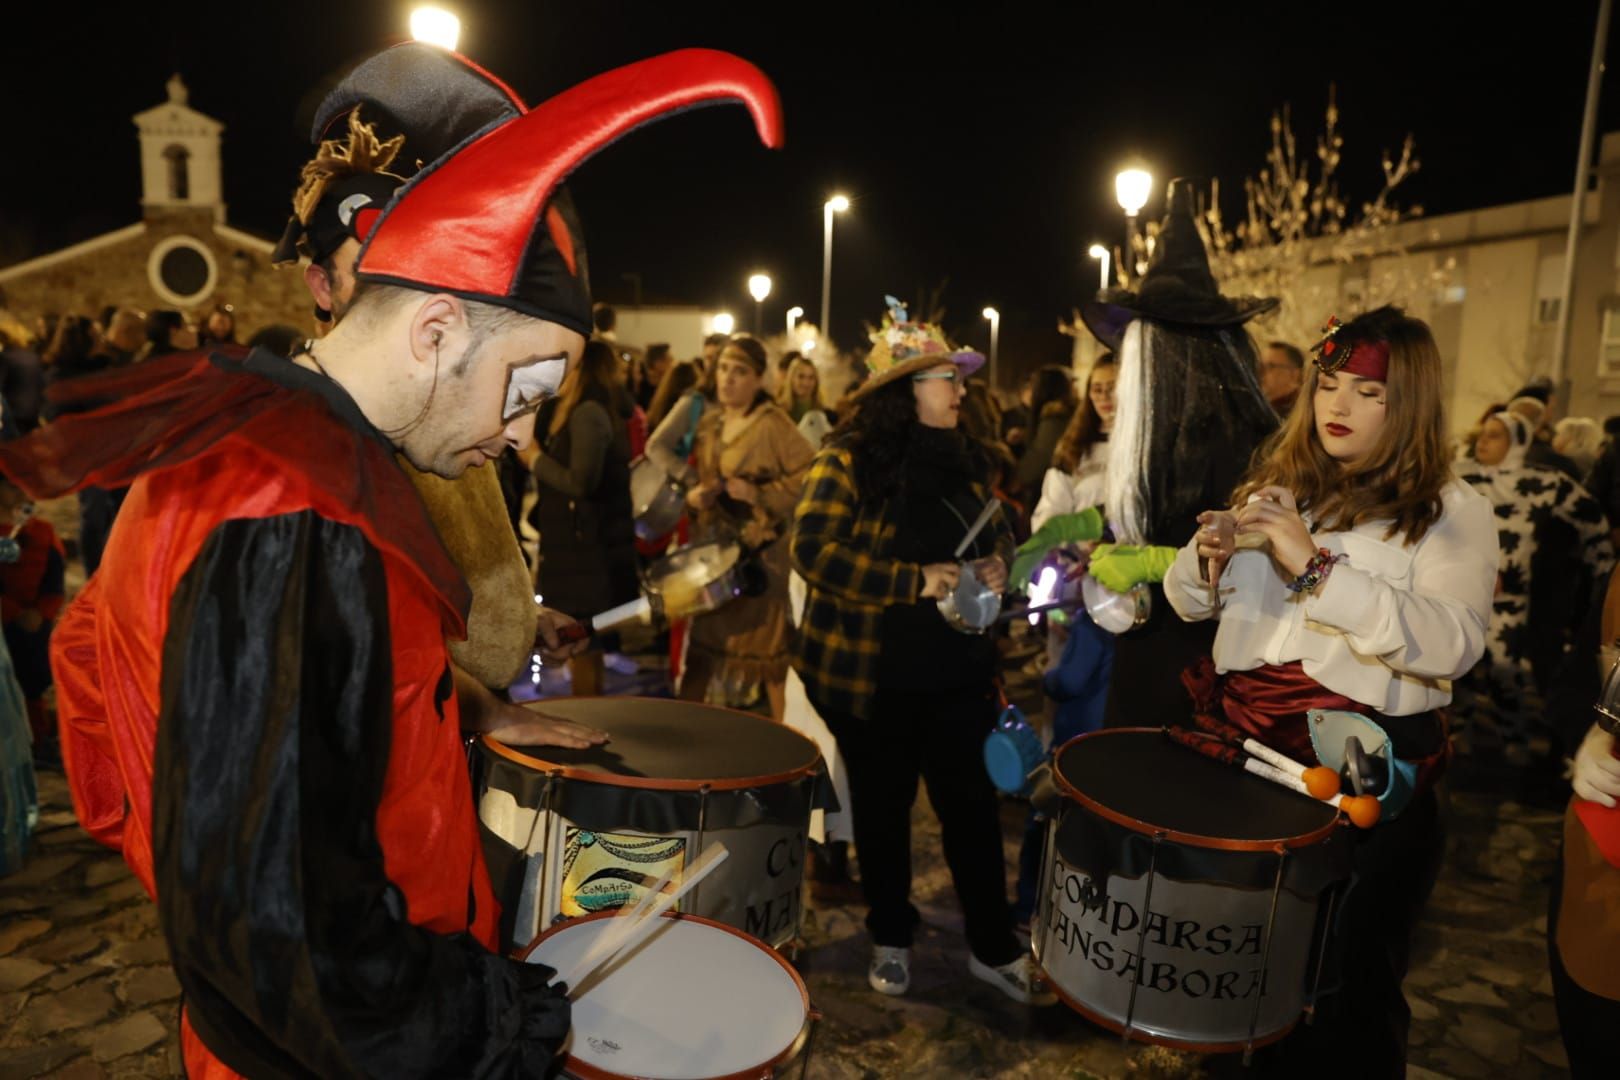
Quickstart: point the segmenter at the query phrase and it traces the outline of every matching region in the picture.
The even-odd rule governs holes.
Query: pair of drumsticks
[[[674,879],[674,871],[666,872],[656,884],[644,892],[633,909],[610,920],[613,925],[567,971],[559,973],[558,981],[569,986],[569,999],[576,1000],[590,988],[592,976],[609,965],[616,957],[631,952],[654,933],[661,924],[657,921],[685,895],[725,860],[729,853],[722,843],[714,843],[707,848],[667,895],[664,891]]]
[[[1245,738],[1241,746],[1248,755],[1244,762],[1245,771],[1321,801],[1328,802],[1344,812],[1358,828],[1371,828],[1381,818],[1381,805],[1375,796],[1363,794],[1340,795],[1340,778],[1337,772],[1326,766],[1307,767],[1251,738]]]

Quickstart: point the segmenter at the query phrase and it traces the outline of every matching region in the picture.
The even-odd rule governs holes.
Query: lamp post
[[[984,318],[990,321],[990,353],[988,362],[990,387],[993,391],[997,385],[996,380],[1000,314],[996,308],[987,306],[982,313]]]
[[[764,273],[757,273],[750,276],[747,283],[749,292],[755,301],[756,307],[754,326],[754,333],[757,337],[762,334],[762,307],[764,300],[768,298],[772,289],[772,279]]]
[[[1153,178],[1148,171],[1138,168],[1129,168],[1118,173],[1114,181],[1117,201],[1126,214],[1127,222],[1125,246],[1121,255],[1127,278],[1133,278],[1138,270],[1134,253],[1134,240],[1136,233],[1136,217],[1147,202],[1152,189]]]
[[[786,330],[787,336],[791,339],[798,320],[802,318],[804,314],[804,309],[798,305],[789,308],[786,314]]]
[[[409,28],[413,39],[435,45],[454,52],[459,39],[460,21],[455,14],[443,8],[429,5],[413,9],[409,19]]]
[[[832,261],[833,216],[837,213],[843,213],[849,209],[850,201],[845,195],[837,194],[824,203],[823,211],[824,223],[824,251],[821,310],[819,334],[831,341],[830,326],[830,298]]]
[[[1094,243],[1090,247],[1088,253],[1090,257],[1100,261],[1100,279],[1099,290],[1106,290],[1109,286],[1110,252],[1108,248],[1101,244]]]

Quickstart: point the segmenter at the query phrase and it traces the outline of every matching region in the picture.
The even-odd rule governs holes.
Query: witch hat
[[[748,108],[762,143],[774,149],[782,144],[781,108],[775,87],[757,67],[733,55],[703,48],[673,52],[599,75],[529,110],[500,80],[453,53],[423,54],[430,47],[410,42],[360,64],[326,100],[317,117],[317,133],[345,110],[359,104],[388,117],[388,128],[406,135],[405,156],[422,160],[422,166],[371,224],[355,266],[358,280],[443,292],[505,307],[591,334],[591,305],[583,237],[562,181],[581,164],[628,132],[669,115],[704,105],[738,103]]]
[[[1095,299],[1081,305],[1080,314],[1092,334],[1111,349],[1117,349],[1126,326],[1136,318],[1191,327],[1222,327],[1238,325],[1277,307],[1279,299],[1250,297],[1230,298],[1221,294],[1210,270],[1208,256],[1194,219],[1194,190],[1192,180],[1178,178],[1170,183],[1166,216],[1161,225],[1149,265],[1136,290],[1109,289],[1100,291]]]

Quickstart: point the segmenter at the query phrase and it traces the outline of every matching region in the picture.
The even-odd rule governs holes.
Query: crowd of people
[[[1576,796],[1605,808],[1620,794],[1612,734],[1590,721],[1599,645],[1620,630],[1614,551],[1620,519],[1620,437],[1559,412],[1552,386],[1530,383],[1455,444],[1446,435],[1439,348],[1427,325],[1390,306],[1327,327],[1312,348],[1253,340],[1244,326],[1276,301],[1221,296],[1179,190],[1140,290],[1106,292],[1083,313],[1106,351],[1082,373],[1044,365],[1005,404],[977,373],[984,359],[892,298],[839,400],[828,400],[831,364],[741,334],[712,336],[685,359],[666,343],[621,343],[613,309],[590,301],[570,200],[477,198],[463,221],[518,269],[494,275],[433,248],[433,188],[388,171],[416,159],[446,185],[527,181],[534,168],[461,169],[461,136],[408,119],[418,97],[381,110],[405,132],[383,139],[355,109],[423,80],[482,132],[479,154],[523,161],[551,118],[444,55],[407,45],[359,66],[332,93],[348,136],[323,142],[302,174],[281,256],[301,265],[321,322],[310,335],[274,326],[240,344],[229,304],[188,315],[126,307],[2,322],[0,501],[0,714],[13,697],[42,766],[65,759],[81,824],[123,854],[156,901],[185,998],[184,1056],[194,1074],[541,1074],[568,1032],[568,999],[549,971],[494,952],[496,912],[466,770],[462,733],[585,749],[606,734],[513,705],[504,693],[537,649],[568,662],[573,694],[600,694],[621,647],[610,633],[567,644],[573,622],[635,600],[664,556],[709,545],[729,553],[740,595],[669,628],[672,693],[829,734],[848,824],[816,849],[812,889],[849,890],[852,842],[871,942],[867,984],[882,995],[907,993],[919,914],[911,899],[912,807],[921,781],[939,820],[973,975],[1028,1006],[1056,1003],[1022,938],[1037,907],[1042,825],[1031,819],[1009,900],[998,795],[981,758],[1021,635],[1048,696],[1047,742],[1145,722],[1315,761],[1309,715],[1352,712],[1384,737],[1406,783],[1404,804],[1357,837],[1328,955],[1339,985],[1306,1025],[1256,1057],[1256,1073],[1303,1076],[1355,1043],[1360,1075],[1399,1075],[1411,1019],[1402,992],[1413,931],[1444,854],[1440,782],[1455,736],[1518,763],[1571,757]],[[1550,951],[1566,1041],[1578,1071],[1602,1069],[1620,992],[1587,958],[1608,945],[1590,888],[1555,892]],[[655,59],[611,92],[581,87],[567,103],[627,129],[729,86],[769,146],[779,137],[774,91],[751,65],[711,58],[721,75]],[[1029,592],[1026,554],[1060,597],[1082,575],[1143,603],[1123,633],[1105,629],[1078,603],[1031,625],[964,626],[947,610],[967,596]],[[684,515],[661,536],[639,531],[631,476],[650,464],[682,492]],[[29,499],[77,495],[84,588],[65,609],[68,549]],[[1579,830],[1565,835],[1569,872],[1604,879]],[[26,786],[25,771],[7,761],[7,791]],[[1614,833],[1587,823],[1605,858]]]

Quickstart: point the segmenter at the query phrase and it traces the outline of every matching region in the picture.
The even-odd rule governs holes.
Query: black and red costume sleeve
[[[161,918],[192,1026],[221,1061],[247,1076],[540,1076],[568,1031],[568,1001],[546,983],[554,971],[493,955],[468,934],[440,935],[410,924],[403,895],[387,878],[376,827],[394,711],[387,585],[380,555],[358,528],[308,512],[226,521],[215,529],[172,597],[162,665],[162,707],[153,773],[153,856]]]

